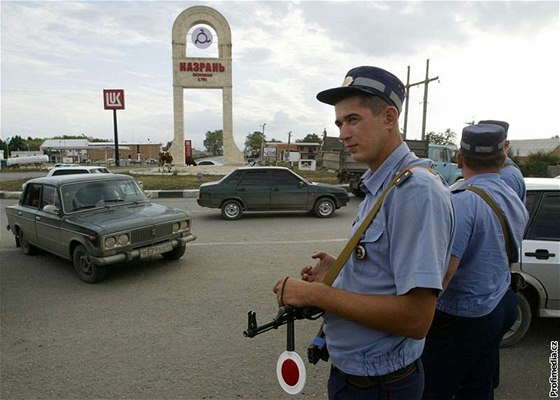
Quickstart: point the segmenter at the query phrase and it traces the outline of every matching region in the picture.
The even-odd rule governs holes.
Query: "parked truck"
[[[338,182],[342,184],[349,184],[351,192],[359,196],[364,195],[359,188],[359,180],[369,167],[366,164],[353,160],[343,147],[338,138],[326,137],[324,141],[322,156],[322,167],[336,172],[338,177]],[[462,177],[462,172],[454,161],[456,147],[453,145],[434,145],[422,140],[405,140],[409,148],[420,158],[429,158],[433,160],[436,169],[450,185]]]

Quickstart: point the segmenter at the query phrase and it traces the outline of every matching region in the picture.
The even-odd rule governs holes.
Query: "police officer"
[[[423,355],[426,377],[424,399],[493,399],[493,379],[498,360],[498,346],[504,334],[516,319],[517,311],[516,298],[510,287],[510,273],[505,234],[497,214],[480,194],[465,189],[472,187],[482,189],[497,206],[504,217],[512,249],[518,249],[529,215],[517,195],[498,175],[505,158],[505,131],[500,125],[478,124],[464,128],[458,154],[458,164],[464,173],[465,181],[452,195],[457,225],[450,264],[444,283],[444,292],[438,299],[435,317],[427,337]],[[513,250],[510,261],[516,261],[518,253]]]
[[[454,226],[453,211],[448,188],[439,176],[423,168],[413,168],[411,176],[388,193],[379,212],[362,236],[359,244],[342,269],[331,287],[321,282],[335,260],[335,256],[319,251],[311,256],[318,261],[316,265],[303,267],[300,278],[279,279],[274,288],[279,303],[295,306],[315,306],[324,310],[324,332],[332,366],[328,384],[329,399],[419,399],[423,389],[423,371],[420,359],[425,337],[433,317],[436,301],[449,260]],[[432,161],[418,159],[403,141],[399,131],[398,120],[405,96],[404,84],[395,76],[379,67],[364,66],[352,69],[347,73],[342,86],[320,92],[317,100],[334,106],[340,139],[355,161],[367,163],[369,170],[364,174],[362,188],[365,194],[351,232],[356,230],[397,172],[414,165],[432,166]]]
[[[506,159],[500,171],[500,178],[506,182],[517,194],[525,205],[526,200],[526,187],[523,175],[518,165],[511,159],[507,155],[509,147],[509,140],[507,140],[507,136],[509,128],[509,123],[498,120],[484,120],[479,122],[479,124],[492,124],[500,126],[505,130],[506,139],[505,140],[505,147]]]

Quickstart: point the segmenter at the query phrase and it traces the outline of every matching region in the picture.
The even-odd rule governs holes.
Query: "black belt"
[[[384,383],[389,384],[397,382],[406,378],[418,370],[417,361],[416,361],[398,370],[382,376],[359,376],[345,373],[333,365],[332,366],[333,371],[339,375],[345,377],[349,383],[356,387],[364,389],[373,387]]]

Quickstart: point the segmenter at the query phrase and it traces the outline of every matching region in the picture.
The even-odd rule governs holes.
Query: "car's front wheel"
[[[174,249],[168,252],[164,253],[162,253],[163,258],[167,259],[168,260],[176,260],[182,257],[184,254],[186,250],[186,245],[182,245],[182,246],[175,247]]]
[[[83,281],[87,283],[93,283],[98,282],[104,279],[106,275],[107,270],[105,268],[94,265],[92,262],[90,254],[84,246],[79,243],[75,248],[73,252],[73,262],[74,268],[79,278]]]
[[[242,206],[240,202],[236,200],[228,200],[223,203],[221,208],[221,212],[224,219],[229,220],[236,220],[241,218],[243,211]]]
[[[32,244],[29,241],[25,235],[21,227],[18,231],[18,235],[17,240],[18,238],[19,245],[24,255],[32,255],[36,253],[37,248]]]
[[[321,198],[316,203],[314,208],[314,212],[317,217],[323,218],[327,218],[333,216],[335,212],[336,207],[334,201],[328,198]]]
[[[500,345],[502,347],[509,347],[518,343],[525,335],[530,325],[532,317],[532,313],[530,304],[526,297],[520,292],[516,293],[518,310],[518,316],[515,322],[504,336]]]

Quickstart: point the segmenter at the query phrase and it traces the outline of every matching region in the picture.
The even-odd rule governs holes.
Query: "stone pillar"
[[[169,152],[173,158],[173,164],[180,165],[185,165],[184,138],[184,109],[183,88],[174,86],[173,89],[174,119],[174,137],[172,145]]]

